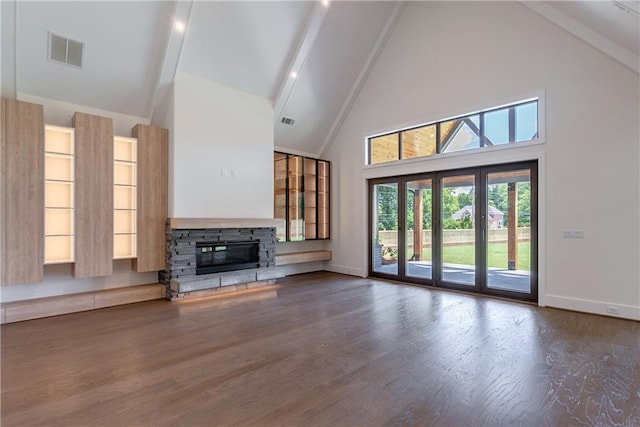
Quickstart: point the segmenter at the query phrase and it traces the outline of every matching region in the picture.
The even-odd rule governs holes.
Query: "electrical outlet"
[[[615,306],[607,306],[606,311],[609,314],[619,315],[620,313],[619,307]]]
[[[236,170],[232,169],[231,171],[231,175],[232,177],[236,177],[238,176],[238,172]]]
[[[225,168],[221,168],[221,173],[220,171],[221,176],[226,176],[227,174],[227,170]]]
[[[576,239],[584,239],[584,231],[582,230],[563,230],[563,238]]]

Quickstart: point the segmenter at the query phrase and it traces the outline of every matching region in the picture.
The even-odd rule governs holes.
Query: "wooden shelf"
[[[276,254],[276,266],[280,266],[301,263],[310,262],[314,262],[330,260],[332,256],[332,252],[327,250],[320,250],[316,251],[310,251],[298,252],[283,254]]]
[[[328,207],[329,175],[330,168],[329,162],[296,155],[274,152],[274,216],[288,221],[285,230],[278,230],[277,237],[278,241],[296,241],[305,240],[328,239],[329,235],[328,214],[323,214],[321,221],[319,211]]]
[[[113,259],[134,259],[137,254],[137,240],[136,236],[137,214],[136,204],[137,192],[137,138],[114,136],[114,190],[113,229],[114,233],[113,240]]]
[[[70,263],[74,262],[74,229],[75,217],[74,213],[75,159],[75,148],[74,129],[56,126],[45,125],[45,201],[44,205],[45,217],[44,243],[45,241],[44,264],[51,264]]]

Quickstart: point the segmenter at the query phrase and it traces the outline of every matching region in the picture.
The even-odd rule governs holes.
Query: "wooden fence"
[[[445,245],[459,245],[472,244],[475,240],[475,230],[471,229],[451,229],[449,230],[443,230],[443,239]],[[397,241],[398,231],[380,231],[378,234],[379,238],[378,243],[385,247],[396,248],[398,243]],[[488,241],[494,243],[507,241],[507,228],[501,228],[497,229],[488,229]],[[518,242],[530,241],[530,227],[522,227],[517,229]],[[423,247],[427,248],[432,246],[431,235],[431,230],[423,230]],[[407,244],[409,247],[413,245],[413,230],[409,230],[407,233],[408,240]]]

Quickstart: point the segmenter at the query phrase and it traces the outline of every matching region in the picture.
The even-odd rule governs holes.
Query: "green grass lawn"
[[[445,246],[443,253],[443,262],[446,263],[468,265],[475,265],[474,249],[474,245],[462,245],[460,246]],[[507,255],[507,242],[503,243],[490,243],[488,249],[488,266],[496,268],[508,268]],[[530,242],[520,242],[518,245],[518,270],[530,270]],[[423,249],[422,260],[426,261],[431,260],[431,248]],[[408,256],[413,254],[410,249]]]

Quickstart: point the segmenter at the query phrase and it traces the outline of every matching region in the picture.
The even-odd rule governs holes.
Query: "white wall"
[[[174,217],[246,218],[273,218],[273,151],[274,147],[273,110],[270,101],[184,72],[178,72],[174,81],[174,118],[173,173],[170,185],[174,200],[170,209]]]
[[[640,227],[639,126],[639,79],[637,74],[516,2],[410,2],[326,156],[333,162],[333,241],[327,245],[334,253],[327,269],[350,274],[366,275],[366,178],[528,159],[540,159],[540,261],[541,303],[546,305],[605,314],[608,305],[616,305],[622,317],[640,319],[639,246]],[[364,167],[364,139],[367,135],[464,113],[536,94],[543,93],[546,106],[546,143],[529,147],[377,167]],[[585,239],[579,240],[562,238],[562,229],[584,229]]]
[[[114,261],[113,275],[109,276],[80,279],[74,279],[71,264],[57,265],[47,265],[44,269],[44,280],[40,283],[12,285],[0,287],[0,302],[7,302],[101,290],[158,282],[157,272],[139,273],[132,271],[130,259]],[[121,114],[29,95],[30,94],[18,93],[18,100],[43,105],[45,123],[53,125],[71,127],[73,113],[80,112],[113,118],[114,134],[121,136],[131,136],[131,129],[137,124],[149,124],[149,120],[143,118]]]
[[[15,0],[10,0],[0,2],[0,95],[3,97],[12,98],[16,98],[16,87],[15,62],[16,57],[15,36],[15,22],[16,4]]]
[[[46,124],[68,127],[72,127],[72,118],[75,112],[79,112],[96,115],[113,119],[114,136],[131,137],[131,129],[137,124],[150,124],[149,119],[84,106],[30,95],[25,93],[18,93],[17,99],[23,101],[43,105],[44,111],[44,120]]]

